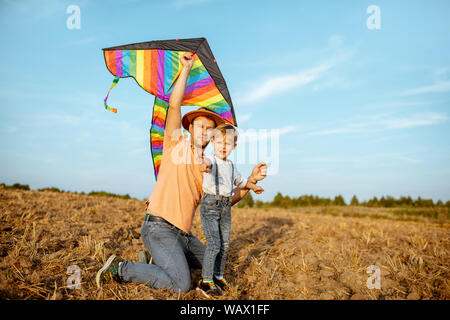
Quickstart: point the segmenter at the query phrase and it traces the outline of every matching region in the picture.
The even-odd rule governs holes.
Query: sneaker
[[[217,296],[221,294],[220,289],[213,283],[215,282],[203,282],[203,280],[200,280],[196,289],[197,290],[201,291],[203,295],[204,295],[208,298],[210,298],[212,296]]]
[[[119,266],[119,262],[125,261],[125,260],[115,255],[111,255],[101,269],[97,272],[96,279],[96,283],[98,288],[100,288],[102,282],[109,280],[111,280],[120,281],[121,279],[118,273]]]
[[[214,284],[218,287],[224,292],[228,285],[228,282],[224,279],[226,278],[219,279],[214,276]]]
[[[140,251],[139,254],[139,262],[146,264],[152,264],[153,262],[152,256],[151,255],[149,251],[145,250],[146,251]]]

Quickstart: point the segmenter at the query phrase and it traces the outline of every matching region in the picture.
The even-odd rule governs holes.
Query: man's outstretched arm
[[[186,53],[179,59],[182,65],[182,69],[179,76],[174,85],[172,93],[170,97],[165,129],[164,135],[170,142],[173,137],[174,132],[181,129],[181,106],[183,99],[185,91],[187,80],[191,69],[193,64],[193,53]]]
[[[235,188],[234,190],[233,188],[232,204],[231,204],[232,206],[239,202],[244,196],[248,193],[249,189],[243,188]]]
[[[265,178],[266,174],[267,165],[263,162],[261,162],[254,167],[252,173],[248,179],[250,182],[254,183]],[[232,205],[233,205],[240,201],[248,192],[250,190],[246,188],[235,188],[234,190],[233,188]]]

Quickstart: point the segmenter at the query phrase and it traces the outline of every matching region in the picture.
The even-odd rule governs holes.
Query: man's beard
[[[206,148],[209,143],[209,140],[207,140],[203,142],[203,139],[200,139],[200,141],[198,141],[194,139],[194,147],[197,148],[202,148],[202,149]]]

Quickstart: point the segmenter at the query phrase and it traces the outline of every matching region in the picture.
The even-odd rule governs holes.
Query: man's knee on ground
[[[191,286],[191,283],[190,270],[188,274],[187,274],[183,277],[179,279],[175,282],[175,286],[174,291],[178,292],[185,293],[189,291]]]

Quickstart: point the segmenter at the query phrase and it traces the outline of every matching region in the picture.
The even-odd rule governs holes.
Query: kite
[[[108,107],[107,101],[110,91],[118,82],[120,78],[132,77],[146,91],[155,96],[150,134],[150,146],[153,162],[155,177],[157,179],[160,166],[163,148],[164,131],[170,96],[173,89],[173,85],[177,79],[182,69],[180,58],[185,52],[193,52],[194,62],[187,81],[185,93],[183,98],[182,105],[204,107],[218,114],[228,123],[237,126],[234,110],[230,95],[223,77],[207,41],[205,38],[194,38],[190,39],[180,39],[145,42],[113,47],[103,49],[104,57],[107,68],[115,77],[104,101],[105,109],[117,113],[117,108]]]

